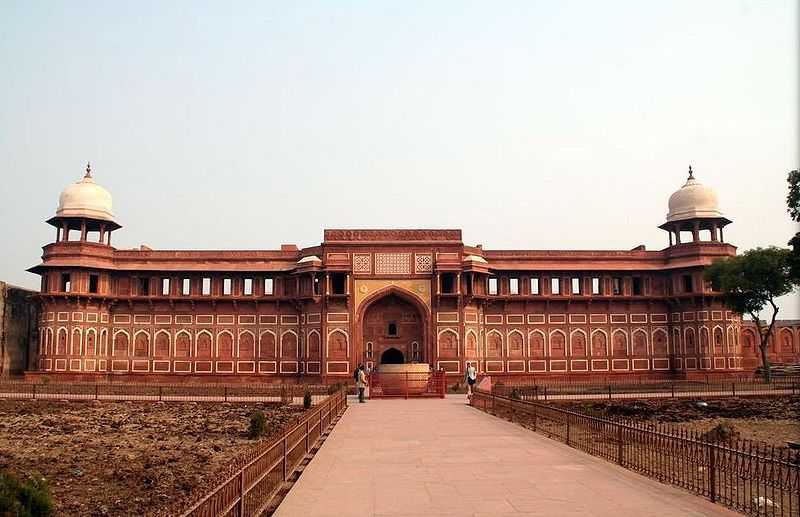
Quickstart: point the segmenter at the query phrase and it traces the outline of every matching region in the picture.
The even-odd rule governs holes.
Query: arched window
[[[395,322],[391,322],[388,324],[388,328],[387,335],[391,337],[396,337],[398,334],[397,329],[397,325]]]

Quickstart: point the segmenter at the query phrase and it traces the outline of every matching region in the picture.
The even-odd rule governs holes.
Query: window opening
[[[442,293],[446,293],[451,294],[456,292],[455,285],[455,274],[451,273],[443,273],[441,276],[441,287]]]
[[[601,290],[600,277],[593,277],[592,280],[592,294],[597,295],[603,294],[601,292]]]
[[[210,295],[211,293],[211,278],[209,277],[205,277],[203,278],[202,279],[202,295]]]
[[[612,278],[612,293],[615,295],[621,295],[622,293],[622,279],[619,277],[616,277]]]
[[[540,293],[540,283],[539,278],[531,278],[530,281],[530,291],[532,295],[539,295]]]
[[[265,278],[264,281],[264,294],[267,295],[273,295],[274,290],[274,282],[273,278]]]
[[[251,278],[245,278],[243,284],[243,294],[247,296],[249,296],[253,294],[253,279]]]
[[[388,330],[387,335],[391,337],[395,337],[398,335],[397,328],[397,324],[394,322],[390,322],[388,325]]]
[[[560,283],[560,278],[554,277],[552,278],[551,279],[551,294],[556,295],[561,294]]]
[[[488,287],[489,295],[497,295],[498,293],[498,282],[496,277],[490,277],[488,280]]]
[[[518,278],[510,278],[509,281],[509,293],[512,295],[518,295],[519,293],[519,282]]]
[[[693,292],[693,280],[691,275],[683,275],[682,277],[683,287],[683,291],[687,293],[689,293]]]
[[[232,293],[232,279],[230,278],[224,278],[223,283],[223,295],[231,295]]]
[[[170,295],[170,279],[168,278],[162,278],[161,293],[162,295],[166,296]]]
[[[188,296],[190,293],[190,279],[188,278],[183,278],[182,281],[182,295]]]
[[[149,278],[139,278],[139,294],[142,296],[149,296],[150,294],[150,285]]]
[[[571,278],[571,292],[573,295],[577,295],[581,294],[581,291],[580,278],[576,277],[572,277],[574,278]]]
[[[635,295],[642,295],[643,293],[642,283],[642,279],[639,277],[634,277],[632,280],[632,294]]]
[[[331,277],[331,283],[332,293],[336,295],[344,295],[346,292],[346,275],[342,273],[333,273]]]

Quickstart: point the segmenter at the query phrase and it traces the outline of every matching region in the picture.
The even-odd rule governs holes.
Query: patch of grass
[[[45,480],[40,475],[35,475],[23,483],[10,473],[6,472],[0,472],[0,515],[20,517],[48,517],[53,515],[53,505],[50,493]]]

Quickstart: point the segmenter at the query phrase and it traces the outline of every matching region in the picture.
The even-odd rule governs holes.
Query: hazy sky
[[[82,175],[86,160],[91,160],[96,181],[113,192],[115,213],[123,227],[113,238],[117,247],[267,249],[287,243],[318,245],[325,227],[450,227],[463,229],[465,243],[495,248],[552,249],[629,249],[641,243],[654,250],[667,246],[667,234],[656,227],[664,221],[669,195],[683,184],[690,163],[700,181],[717,189],[723,211],[734,223],[724,230],[726,239],[743,250],[757,246],[785,245],[795,230],[785,208],[786,172],[798,166],[798,2],[683,1],[357,2],[107,2],[7,1],[0,2],[0,219],[3,228],[0,279],[36,289],[39,278],[23,271],[39,261],[41,246],[53,240],[55,231],[43,222],[55,212],[59,191]],[[800,318],[800,304],[795,295],[784,300],[781,316]]]

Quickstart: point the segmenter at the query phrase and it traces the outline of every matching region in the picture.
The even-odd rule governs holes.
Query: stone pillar
[[[673,233],[670,229],[668,232],[669,236],[669,245],[670,247],[673,246]]]
[[[717,232],[718,230],[718,224],[715,222],[712,223],[711,232],[711,238],[712,242],[717,242],[718,240]]]
[[[695,243],[699,241],[699,222],[695,221],[694,221],[692,225],[693,242],[695,242]]]
[[[81,223],[81,236],[80,240],[85,243],[87,236],[87,229],[86,222],[84,219]]]
[[[724,243],[723,231],[723,227],[721,225],[719,228],[719,241],[723,243]]]
[[[680,245],[681,244],[680,229],[680,225],[678,225],[675,227],[676,245]]]

